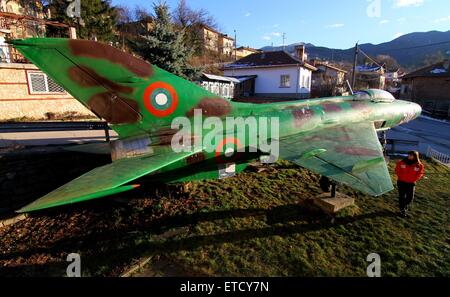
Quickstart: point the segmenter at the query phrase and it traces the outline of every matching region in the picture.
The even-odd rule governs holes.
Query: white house
[[[295,56],[283,51],[265,52],[255,53],[241,59],[224,67],[224,72],[225,76],[241,78],[247,76],[256,76],[254,92],[255,96],[264,97],[294,98],[309,98],[311,90],[311,83],[312,71],[318,70],[314,66],[307,64],[305,61],[306,56],[304,46],[297,47]]]
[[[223,98],[231,99],[234,97],[235,89],[235,85],[241,82],[236,78],[220,76],[211,74],[203,73],[201,79],[198,83],[205,89],[218,96],[225,97]]]

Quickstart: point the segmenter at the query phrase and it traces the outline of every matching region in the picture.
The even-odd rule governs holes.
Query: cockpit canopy
[[[353,95],[355,101],[362,101],[369,100],[375,102],[384,102],[388,103],[393,102],[396,100],[392,94],[386,91],[378,89],[367,89],[369,90],[365,90],[357,92]]]

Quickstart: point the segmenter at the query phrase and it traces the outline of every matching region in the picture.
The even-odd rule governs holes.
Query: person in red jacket
[[[408,157],[398,162],[395,170],[398,178],[397,182],[399,194],[399,203],[401,215],[404,217],[408,216],[406,213],[408,209],[414,198],[414,195],[416,182],[422,178],[424,174],[424,166],[421,162],[419,157],[419,153],[415,151],[408,152]]]

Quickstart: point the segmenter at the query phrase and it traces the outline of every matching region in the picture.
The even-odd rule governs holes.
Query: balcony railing
[[[10,30],[10,22],[7,18],[1,17],[0,18],[0,29],[5,30]]]
[[[5,44],[0,44],[0,62],[3,63],[30,63],[24,56],[19,53],[16,49],[9,45]]]

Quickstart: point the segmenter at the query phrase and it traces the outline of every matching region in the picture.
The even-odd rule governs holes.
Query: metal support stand
[[[105,134],[106,142],[110,142],[109,126],[106,124],[105,125],[105,129],[104,127],[105,131]]]
[[[333,182],[331,188],[331,198],[336,198],[336,187],[337,189],[336,183]]]
[[[385,154],[386,154],[387,139],[387,135],[386,131],[382,131],[381,134],[381,143],[384,155]]]
[[[337,186],[335,182],[332,182],[331,187],[331,198],[336,198],[337,190]],[[331,224],[334,224],[336,219],[336,214],[332,214],[328,215],[331,217]]]
[[[314,200],[314,202],[331,220],[332,225],[336,219],[336,214],[341,210],[352,205],[354,205],[355,199],[349,197],[344,194],[337,192],[337,183],[333,181],[330,181],[331,189],[331,193],[328,191],[318,196]]]

